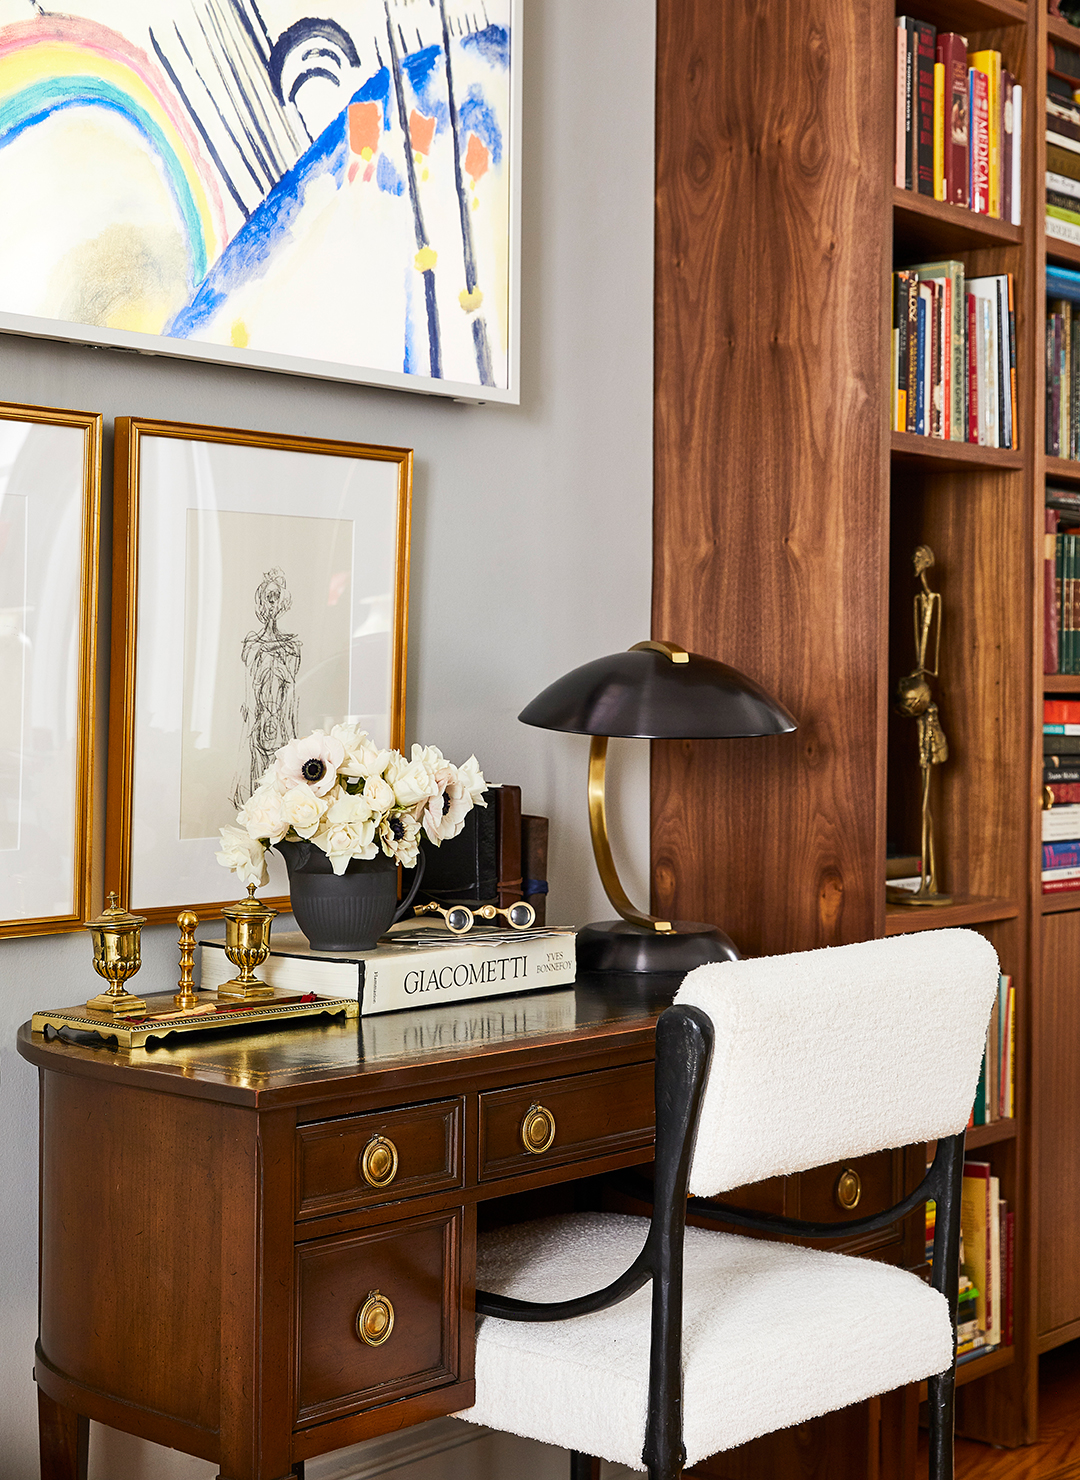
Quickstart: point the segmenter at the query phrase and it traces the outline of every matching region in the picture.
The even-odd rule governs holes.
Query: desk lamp
[[[577,667],[541,691],[518,715],[522,722],[542,728],[591,735],[588,784],[590,826],[594,856],[605,892],[621,919],[586,925],[577,935],[577,965],[584,970],[639,972],[684,972],[704,962],[738,959],[738,952],[728,936],[713,925],[660,919],[635,909],[621,885],[613,860],[606,823],[605,776],[608,741],[611,736],[655,739],[747,737],[791,732],[797,725],[790,713],[751,679],[719,661],[687,652],[671,642],[648,641]]]

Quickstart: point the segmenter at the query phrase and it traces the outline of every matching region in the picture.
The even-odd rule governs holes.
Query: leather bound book
[[[521,789],[515,785],[503,785],[498,789],[496,842],[497,862],[497,905],[506,908],[522,899],[522,838]]]
[[[967,207],[969,176],[968,143],[969,138],[967,38],[956,33],[943,33],[937,37],[937,60],[945,66],[945,198],[947,202]]]
[[[436,848],[424,838],[422,842],[426,860],[424,878],[417,897],[420,902],[433,899],[471,904],[494,903],[504,907],[521,899],[521,816],[520,787],[492,785],[486,795],[487,807],[475,807],[467,814],[461,834]]]
[[[547,878],[549,821],[545,816],[522,815],[522,845],[523,897],[534,909],[537,926],[546,923]]]

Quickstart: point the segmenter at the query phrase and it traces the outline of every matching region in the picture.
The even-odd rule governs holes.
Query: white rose
[[[365,793],[350,794],[340,791],[326,812],[326,825],[337,824],[353,825],[368,822],[372,817],[372,810]]]
[[[419,760],[406,761],[403,756],[393,756],[385,772],[385,778],[393,790],[397,805],[406,808],[413,808],[435,794],[438,788],[432,772]],[[420,747],[414,747],[415,753]]]
[[[215,855],[219,864],[235,872],[243,886],[253,883],[259,888],[269,882],[265,859],[266,850],[260,842],[250,836],[244,828],[228,824],[220,829],[222,848]]]
[[[287,791],[282,799],[282,813],[288,824],[300,837],[309,838],[318,830],[322,819],[327,810],[327,802],[306,785],[300,784]]]
[[[381,775],[369,775],[364,781],[363,796],[374,812],[383,813],[389,812],[395,804],[396,800],[394,789]]]
[[[378,850],[375,840],[375,823],[369,820],[352,823],[339,822],[329,823],[313,836],[313,840],[328,856],[335,874],[340,875],[344,873],[350,860],[354,858],[369,859],[375,857]]]
[[[471,755],[463,765],[457,768],[458,778],[467,791],[473,806],[486,806],[483,796],[487,786],[475,756]]]
[[[345,752],[343,761],[338,766],[339,774],[351,777],[369,777],[382,775],[395,752],[375,747],[366,732],[355,725],[334,725],[330,734],[342,744]]]
[[[266,840],[272,845],[281,840],[290,826],[284,815],[281,795],[274,784],[260,786],[247,801],[238,813],[237,822],[254,839]]]

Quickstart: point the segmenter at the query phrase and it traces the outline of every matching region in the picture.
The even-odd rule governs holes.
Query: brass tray
[[[32,1017],[32,1032],[45,1034],[50,1028],[56,1033],[67,1030],[98,1035],[103,1041],[114,1040],[117,1049],[141,1048],[151,1039],[163,1039],[174,1033],[212,1032],[271,1022],[311,1020],[324,1015],[359,1018],[359,1002],[354,998],[317,997],[313,994],[281,993],[251,1001],[223,1000],[212,992],[203,993],[198,1007],[184,1011],[176,1009],[172,992],[145,996],[146,1010],[137,1017],[118,1017],[112,1014],[92,1011],[82,1004],[71,1007],[35,1012]]]

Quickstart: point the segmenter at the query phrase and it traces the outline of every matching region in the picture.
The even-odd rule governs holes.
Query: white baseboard
[[[568,1473],[567,1451],[445,1417],[387,1435],[308,1461],[305,1480],[370,1480],[396,1471],[394,1480],[503,1480],[507,1474],[518,1480],[566,1480]],[[605,1462],[602,1467],[602,1480],[641,1480],[641,1472]]]

